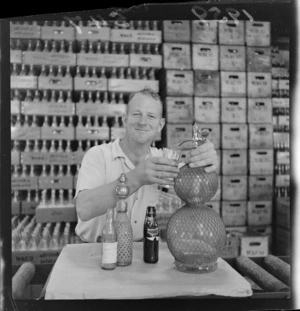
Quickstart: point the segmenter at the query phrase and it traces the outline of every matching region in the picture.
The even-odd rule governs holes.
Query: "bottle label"
[[[154,237],[159,235],[159,231],[158,227],[154,228],[147,228],[147,237]]]
[[[114,243],[103,243],[102,246],[102,263],[105,264],[116,263],[117,261],[117,242],[112,242]]]

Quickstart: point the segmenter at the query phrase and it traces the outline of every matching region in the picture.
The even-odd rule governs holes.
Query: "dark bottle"
[[[144,256],[144,262],[149,263],[156,263],[158,262],[159,246],[159,230],[156,218],[156,210],[154,206],[148,206],[147,209],[144,226],[143,252]]]

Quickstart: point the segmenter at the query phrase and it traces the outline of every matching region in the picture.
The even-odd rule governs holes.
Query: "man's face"
[[[142,143],[148,142],[151,143],[155,139],[156,135],[160,132],[164,125],[165,121],[162,117],[162,108],[160,102],[148,96],[141,94],[136,94],[131,100],[128,104],[127,114],[124,118],[124,123],[126,130],[126,135],[137,142]]]

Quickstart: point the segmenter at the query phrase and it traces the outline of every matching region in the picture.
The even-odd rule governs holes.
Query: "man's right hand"
[[[174,186],[174,178],[176,178],[179,172],[178,165],[176,161],[163,157],[151,157],[138,164],[132,172],[135,176],[140,186],[154,184],[165,185],[169,185]]]

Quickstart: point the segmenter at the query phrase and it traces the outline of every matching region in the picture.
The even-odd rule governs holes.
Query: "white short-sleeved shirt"
[[[136,167],[134,165],[124,153],[120,146],[120,140],[119,138],[112,142],[92,147],[86,153],[82,161],[77,182],[75,198],[81,190],[88,189],[92,189],[105,184],[112,182],[120,177],[121,173],[127,173]],[[134,241],[140,241],[143,237],[143,227],[147,206],[152,205],[156,206],[159,199],[159,191],[156,183],[155,185],[146,185],[141,187],[133,194],[127,198],[128,208],[128,216],[131,221],[133,232],[133,237]],[[78,218],[78,222],[75,230],[77,235],[84,241],[89,242],[96,242],[98,237],[101,236],[106,217],[105,214],[84,222]],[[156,148],[151,147],[149,156],[162,156],[162,151]]]

